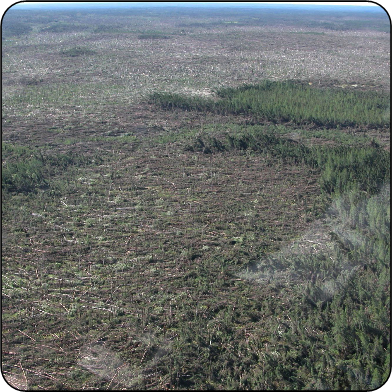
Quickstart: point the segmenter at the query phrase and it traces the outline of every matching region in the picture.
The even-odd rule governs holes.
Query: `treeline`
[[[145,31],[141,32],[138,36],[138,39],[169,39],[170,37],[171,36],[161,31],[147,30],[149,31]]]
[[[70,57],[74,57],[90,55],[96,54],[96,52],[86,47],[78,46],[68,49],[64,50],[63,49],[60,53],[65,56]]]
[[[279,137],[270,132],[265,131],[260,127],[255,126],[242,133],[232,134],[227,134],[221,137],[209,135],[200,135],[185,146],[186,150],[208,153],[236,150],[248,150],[260,153],[264,153],[282,160],[285,163],[303,163],[319,170],[321,174],[319,181],[322,190],[328,194],[342,194],[352,190],[364,191],[370,194],[377,193],[382,185],[390,182],[390,153],[376,146],[347,146],[343,145],[331,147],[322,146],[308,147],[295,141]]]
[[[366,126],[371,127],[386,127],[389,123],[389,109],[390,105],[389,94],[380,92],[358,91],[333,88],[318,88],[311,85],[293,81],[286,81],[280,82],[266,80],[257,85],[246,85],[234,88],[224,88],[215,92],[219,100],[197,96],[189,96],[173,93],[157,92],[150,95],[149,101],[165,109],[179,108],[190,111],[208,111],[221,114],[244,114],[251,115],[257,118],[273,122],[289,122],[302,125],[307,124],[313,124],[317,126],[332,127]]]
[[[7,18],[4,19],[2,26],[2,39],[8,39],[12,37],[18,37],[29,34],[32,30],[32,27],[28,24],[18,21],[9,22]]]

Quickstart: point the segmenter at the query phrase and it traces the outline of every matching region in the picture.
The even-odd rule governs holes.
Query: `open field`
[[[390,235],[389,20],[384,13],[299,12],[279,10],[151,8],[122,10],[8,11],[3,24],[2,203],[3,344],[2,369],[7,382],[20,389],[375,389],[389,377],[390,329]]]

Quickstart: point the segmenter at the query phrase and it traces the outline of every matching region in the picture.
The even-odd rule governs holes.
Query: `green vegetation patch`
[[[74,32],[78,32],[86,30],[89,28],[87,25],[82,25],[78,24],[68,23],[60,22],[62,23],[56,23],[49,26],[43,27],[40,31],[40,32],[53,33],[61,33]]]
[[[68,57],[78,57],[80,56],[93,55],[97,52],[87,47],[77,46],[72,48],[71,48],[61,51],[61,54]]]
[[[95,105],[100,101],[94,94],[94,92],[99,91],[106,93],[103,88],[103,84],[99,83],[91,83],[87,84],[81,83],[63,83],[59,84],[53,83],[43,83],[42,78],[32,77],[30,78],[21,78],[20,82],[23,86],[23,91],[16,92],[9,100],[10,105],[23,105],[22,114],[24,110],[28,112],[31,111],[31,106],[39,107],[41,108],[45,106],[52,107],[56,105],[60,105],[66,102],[71,105]]]
[[[42,150],[22,146],[2,143],[2,190],[19,193],[27,193],[35,191],[39,188],[46,187],[50,184],[52,176],[64,170],[69,166],[74,165],[83,166],[96,160],[71,152],[63,154],[50,155],[48,154],[43,155]]]
[[[161,31],[145,31],[138,35],[139,40],[140,39],[169,39],[170,37],[171,36]]]
[[[12,21],[5,20],[2,24],[2,35],[3,39],[7,38],[8,37],[18,37],[29,34],[32,30],[31,24],[27,24],[22,22],[15,21],[11,22]]]
[[[313,35],[323,35],[327,34],[325,32],[309,31],[295,31],[297,32],[292,32],[292,34],[296,34]]]
[[[379,191],[382,185],[390,182],[390,152],[374,147],[344,147],[324,148],[317,150],[317,164],[323,168],[320,182],[321,188],[331,194],[336,193],[341,194],[354,189],[364,191],[370,194],[373,194]]]
[[[338,195],[353,190],[360,190],[372,194],[378,192],[384,184],[390,182],[390,152],[375,146],[359,146],[341,145],[332,147],[320,146],[308,147],[298,142],[280,137],[258,126],[249,127],[246,131],[222,135],[197,135],[185,146],[185,150],[202,152],[207,154],[225,151],[238,150],[245,150],[270,155],[281,160],[285,164],[297,164],[304,163],[322,172],[319,181],[322,190],[330,195]]]
[[[120,25],[104,24],[100,24],[92,31],[97,34],[104,33],[120,33],[129,32],[123,27],[125,26]]]
[[[375,92],[352,91],[328,88],[317,88],[306,84],[293,81],[276,82],[272,81],[265,81],[257,85],[246,85],[234,88],[224,88],[217,91],[218,101],[211,98],[193,97],[171,93],[155,93],[150,96],[150,101],[165,109],[180,108],[185,110],[208,111],[224,114],[245,114],[275,122],[289,122],[297,124],[313,124],[317,126],[332,127],[350,127],[354,126],[385,127],[389,126],[389,117],[390,99],[388,94]]]

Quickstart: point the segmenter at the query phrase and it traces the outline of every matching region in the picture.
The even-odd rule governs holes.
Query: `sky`
[[[123,5],[127,2],[54,2],[38,2],[34,1],[16,2],[11,0],[3,3],[7,3],[6,8],[14,4],[14,6],[26,8],[41,6],[73,6],[71,7],[80,6],[91,6],[95,5],[104,6],[110,5],[115,6]],[[277,4],[272,2],[130,2],[128,4],[133,4],[134,6],[147,5],[174,6],[183,5],[219,5],[242,6],[245,4],[249,5],[254,4],[254,5],[263,4]],[[378,4],[370,1],[363,1],[361,2],[279,2],[278,4],[299,4],[332,5],[340,5],[363,6],[370,6],[374,7]],[[381,3],[387,1],[385,0],[381,0]]]
[[[377,11],[377,6],[381,12],[383,8],[388,12],[391,8],[389,0],[368,1],[348,2],[329,2],[325,1],[315,2],[248,2],[164,2],[119,2],[115,1],[101,2],[87,2],[83,1],[69,2],[64,1],[52,2],[26,1],[8,0],[0,1],[0,15],[4,16],[5,12],[11,7],[14,9],[43,9],[47,7],[61,9],[72,7],[90,7],[94,6],[105,7],[126,7],[133,6],[135,7],[146,6],[218,6],[243,7],[244,5],[249,6],[258,6],[264,4],[269,6],[274,5],[290,5],[288,6],[303,5],[334,6],[336,11],[336,6],[360,6],[365,10],[366,8],[370,10]],[[343,10],[348,8],[342,7]]]

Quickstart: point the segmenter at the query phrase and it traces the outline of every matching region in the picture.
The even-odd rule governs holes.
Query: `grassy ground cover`
[[[375,389],[389,377],[390,325],[390,191],[389,130],[385,115],[389,80],[383,60],[387,42],[381,18],[358,16],[356,23],[345,23],[329,14],[323,26],[316,22],[320,17],[307,13],[305,29],[289,12],[270,18],[261,13],[200,13],[137,10],[123,14],[114,12],[37,14],[15,14],[28,28],[8,29],[3,54],[2,226],[3,321],[2,370],[10,385],[23,389]],[[249,110],[210,110],[219,100],[251,102],[265,85],[290,89],[291,94],[308,94],[329,104],[341,103],[335,122],[285,121],[281,114],[269,119]],[[207,106],[162,108],[156,100],[147,101],[151,93],[162,93]],[[353,105],[343,106],[346,100],[363,105],[376,101],[372,112],[379,120],[352,120]],[[292,79],[291,67],[301,74],[302,84],[262,80]],[[316,65],[328,58],[331,65],[328,72]],[[277,110],[289,103],[277,100]]]

